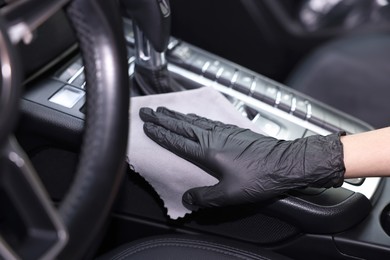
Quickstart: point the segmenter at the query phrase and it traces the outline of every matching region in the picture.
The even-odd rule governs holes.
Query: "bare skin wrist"
[[[390,147],[389,143],[390,137],[390,127],[353,135],[342,136],[340,139],[343,145],[344,155],[344,162],[346,169],[345,178],[369,177],[382,176],[390,176],[390,166],[389,162],[390,158]]]

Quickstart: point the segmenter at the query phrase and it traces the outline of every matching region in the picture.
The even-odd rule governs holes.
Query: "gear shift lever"
[[[165,58],[165,52],[169,42],[171,21],[170,14],[170,6],[168,0],[121,0],[126,9],[126,13],[133,21],[136,57],[134,75],[134,82],[144,94],[148,94],[165,93],[175,91],[183,90],[170,76],[167,67],[167,62]]]

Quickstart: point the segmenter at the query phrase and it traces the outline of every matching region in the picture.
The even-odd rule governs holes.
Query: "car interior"
[[[340,188],[312,188],[298,189],[272,199],[248,205],[201,209],[176,220],[169,218],[163,202],[151,185],[133,169],[126,156],[129,131],[129,105],[134,97],[192,90],[208,85],[223,94],[236,110],[267,135],[288,141],[313,135],[327,135],[342,131],[353,134],[389,126],[390,121],[388,96],[390,89],[390,4],[387,0],[186,0],[1,0],[0,5],[0,58],[1,72],[0,103],[0,140],[1,144],[0,177],[0,258],[5,259],[373,259],[388,259],[390,255],[390,181],[385,177],[346,179]]]

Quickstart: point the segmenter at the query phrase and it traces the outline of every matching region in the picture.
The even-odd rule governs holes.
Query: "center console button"
[[[217,76],[217,74],[221,67],[221,65],[220,61],[216,60],[212,62],[210,62],[210,64],[207,68],[204,74],[205,77],[211,79],[211,80],[215,80]]]
[[[236,70],[232,67],[226,64],[222,64],[220,65],[221,73],[220,75],[217,75],[217,82],[221,83],[221,84],[226,86],[230,86],[232,82],[232,80],[236,72]]]
[[[277,86],[271,85],[267,82],[258,78],[255,79],[254,87],[251,91],[251,95],[255,98],[273,106],[275,105],[277,96],[279,91]]]
[[[174,47],[174,49],[167,52],[167,59],[171,62],[175,64],[177,64],[186,68],[189,68],[191,59],[195,54],[193,50],[187,45],[183,44],[177,45],[179,46]]]
[[[183,44],[181,45],[180,45],[175,48],[170,52],[169,51],[170,56],[173,56],[184,61],[188,61],[192,56],[193,55],[193,51],[191,50],[189,46]]]
[[[180,44],[179,40],[173,37],[170,37],[168,47],[167,45],[167,50],[169,51],[173,49]]]
[[[85,91],[82,90],[68,85],[66,85],[63,87],[51,97],[49,99],[50,102],[60,105],[67,108],[71,108],[80,100],[85,96]]]
[[[282,91],[280,91],[280,101],[278,105],[278,108],[286,112],[290,112],[292,107],[293,97],[294,96],[290,93]]]
[[[307,117],[307,109],[309,102],[299,97],[294,97],[294,99],[293,103],[294,107],[292,113],[294,115],[302,119],[306,119]]]
[[[233,86],[233,89],[237,90],[247,95],[250,93],[250,90],[253,83],[254,79],[253,75],[250,74],[245,72],[239,71],[238,74],[237,78]]]
[[[266,86],[266,87],[264,99],[265,102],[270,104],[271,105],[275,105],[277,99],[278,93],[278,88],[275,86],[270,85]]]
[[[203,74],[203,71],[205,66],[209,61],[205,56],[197,54],[194,54],[190,61],[190,69],[194,72],[198,74]]]

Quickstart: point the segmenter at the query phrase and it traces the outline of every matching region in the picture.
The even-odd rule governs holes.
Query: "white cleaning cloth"
[[[214,185],[219,181],[211,176],[198,167],[176,155],[161,147],[146,136],[143,131],[143,123],[139,116],[139,111],[141,107],[148,107],[155,109],[159,106],[164,106],[170,109],[183,113],[192,113],[229,124],[233,124],[259,132],[249,120],[241,115],[225,97],[217,91],[210,87],[206,87],[198,89],[180,92],[131,98],[131,102],[130,133],[127,153],[129,164],[133,166],[134,171],[140,174],[156,191],[163,201],[169,217],[175,219],[182,217],[187,213],[192,212],[182,205],[182,196],[186,190],[194,187]]]

